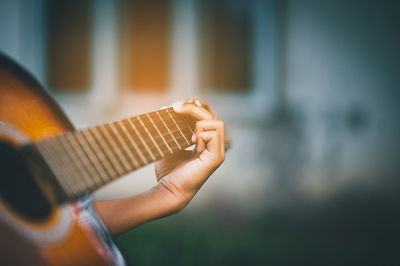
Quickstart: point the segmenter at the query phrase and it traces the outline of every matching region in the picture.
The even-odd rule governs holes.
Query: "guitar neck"
[[[95,190],[132,171],[181,150],[193,145],[191,138],[195,121],[182,116],[175,113],[172,108],[168,108],[80,131],[70,132],[36,143],[36,147],[50,168],[62,193],[68,200],[75,199],[87,193]]]

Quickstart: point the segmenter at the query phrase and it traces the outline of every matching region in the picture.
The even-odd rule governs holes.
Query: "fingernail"
[[[196,136],[194,133],[191,138],[192,142],[195,143],[196,141]]]
[[[178,111],[182,109],[183,102],[181,101],[179,101],[174,103],[173,102],[172,106],[174,110],[174,111]]]

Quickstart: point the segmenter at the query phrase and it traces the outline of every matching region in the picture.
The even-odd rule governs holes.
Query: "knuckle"
[[[195,132],[199,130],[199,124],[198,120],[195,124],[194,129]]]
[[[224,159],[224,157],[222,156],[217,156],[215,159],[215,165],[218,167],[223,163]]]
[[[200,123],[198,122],[200,121],[196,122],[196,124],[194,130],[195,133],[198,133],[202,131],[202,127]]]
[[[200,120],[196,122],[196,127],[201,128],[206,124],[205,120]]]
[[[218,132],[216,131],[211,131],[210,133],[211,137],[215,138],[218,137]]]

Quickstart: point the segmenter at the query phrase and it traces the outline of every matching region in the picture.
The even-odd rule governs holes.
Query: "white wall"
[[[396,175],[400,132],[398,98],[400,60],[398,51],[399,43],[397,20],[400,15],[395,2],[378,3],[373,1],[306,1],[292,0],[284,4],[280,17],[281,53],[281,83],[286,112],[274,120],[264,123],[247,120],[228,121],[234,140],[233,150],[229,152],[225,163],[207,183],[206,187],[194,201],[206,204],[210,202],[231,205],[250,210],[254,210],[289,199],[309,197],[320,199],[336,193],[350,185],[367,186]]]
[[[45,80],[45,54],[43,18],[43,0],[0,0],[0,51],[13,58],[25,67],[29,69],[38,80],[43,83]]]
[[[360,1],[310,1],[293,0],[284,2],[283,12],[277,14],[281,22],[279,35],[283,37],[276,51],[280,51],[281,86],[265,88],[258,84],[257,90],[282,88],[281,94],[277,91],[257,94],[258,102],[267,103],[271,100],[259,97],[276,97],[277,102],[283,102],[286,112],[272,120],[234,119],[234,114],[227,122],[234,141],[233,148],[228,154],[226,161],[207,183],[192,205],[217,204],[226,204],[251,210],[255,210],[285,198],[301,196],[324,196],[349,183],[363,184],[397,174],[398,140],[400,133],[398,100],[400,79],[398,23],[399,9],[396,2]],[[113,40],[115,6],[109,1],[98,1],[95,10],[94,37],[97,41],[94,58],[95,70],[93,74],[94,86],[87,95],[57,94],[57,99],[77,126],[83,127],[154,109],[172,100],[176,95],[157,96],[127,95],[116,97],[113,86],[115,82],[115,44]],[[24,23],[29,27],[22,27],[21,23],[29,11],[40,15],[42,1],[0,0],[0,48],[25,65],[41,80],[45,80],[44,65],[44,33],[41,21]],[[96,195],[101,199],[126,196],[142,191],[156,183],[151,165],[118,181]],[[273,66],[267,58],[255,62],[260,66],[255,77],[261,85],[273,71],[276,79],[279,71],[269,69]],[[236,109],[249,111],[245,106],[228,105],[223,97],[216,101],[225,112]],[[268,53],[263,53],[261,45],[268,39],[265,35],[254,47],[263,58],[268,57]],[[176,87],[195,86],[196,67],[191,70],[192,83],[176,84]],[[193,56],[193,50],[188,43],[185,51]],[[270,70],[263,79],[262,68]],[[110,62],[111,69],[101,64]],[[108,20],[101,20],[105,13]],[[191,3],[187,8],[193,11]],[[262,32],[259,26],[255,31]],[[191,20],[191,25],[197,24]]]
[[[308,149],[306,161],[307,167],[303,167],[301,175],[306,179],[311,179],[322,186],[334,179],[360,178],[363,184],[372,180],[396,175],[400,130],[398,115],[400,109],[398,104],[400,79],[399,71],[400,67],[399,4],[395,1],[298,1],[292,0],[287,3],[285,25],[286,53],[284,57],[284,81],[287,107],[302,118],[304,139],[303,145]]]

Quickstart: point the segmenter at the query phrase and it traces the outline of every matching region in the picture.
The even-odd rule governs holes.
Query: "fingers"
[[[197,120],[214,120],[216,117],[211,113],[204,108],[190,104],[185,104],[181,106],[174,106],[174,111],[179,114],[186,115],[188,115],[196,119]]]
[[[175,167],[183,162],[192,158],[193,158],[193,154],[191,151],[183,150],[178,152],[177,152],[172,155],[165,158],[156,162],[155,165],[155,173],[158,181],[165,176],[171,172]]]
[[[203,151],[204,144],[201,139],[197,143],[196,139],[196,135],[197,135],[202,132],[211,131],[217,131],[218,136],[221,144],[221,154],[224,154],[225,150],[224,144],[225,142],[225,126],[223,121],[219,120],[203,120],[197,122],[194,131],[194,135],[192,139],[192,141],[198,145],[198,148],[201,148],[200,151],[197,150],[199,153]]]
[[[199,154],[203,153],[206,150],[212,153],[212,158],[214,155],[219,158],[223,161],[225,157],[225,135],[226,137],[224,122],[216,119],[218,118],[213,114],[211,110],[207,110],[206,108],[198,106],[191,104],[185,104],[183,105],[174,105],[174,111],[179,114],[190,116],[197,120],[196,124],[192,138],[192,142],[196,144],[196,152]]]
[[[196,149],[199,154],[203,153],[204,149],[216,155],[217,156],[219,156],[221,152],[220,147],[220,142],[219,137],[217,131],[205,131],[207,132],[202,132],[198,134],[198,139],[200,143],[200,144],[197,145]]]
[[[211,156],[218,161],[222,162],[225,158],[225,149],[224,145],[225,141],[225,130],[223,121],[219,120],[204,120],[197,122],[195,127],[193,136],[192,141],[197,144],[196,151],[198,154],[202,154],[206,150],[211,153],[210,157]]]

